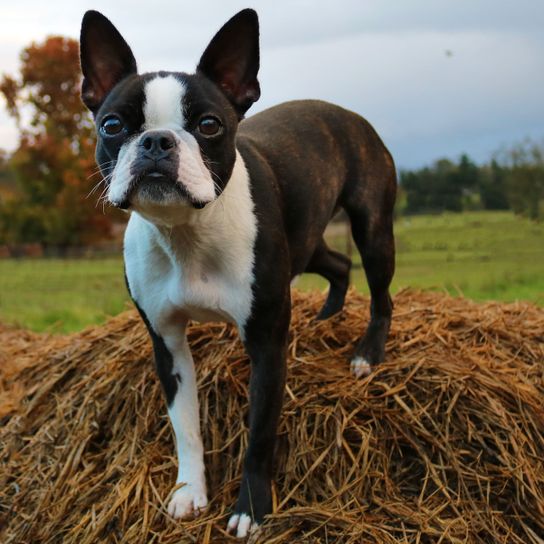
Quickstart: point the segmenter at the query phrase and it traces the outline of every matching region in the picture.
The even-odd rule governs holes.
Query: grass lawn
[[[407,286],[445,291],[478,300],[530,300],[544,307],[544,225],[536,224],[507,212],[468,212],[468,213],[400,218],[395,225],[397,252],[397,268],[392,288],[393,292]],[[123,310],[128,302],[124,281],[122,258],[60,260],[56,259],[0,260],[0,321],[14,323],[40,331],[65,332],[78,330],[90,324],[103,322],[107,317]],[[297,284],[298,289],[326,289],[327,283],[316,275],[304,275]],[[352,279],[358,289],[368,292],[358,254],[354,250],[353,259],[355,264]],[[328,237],[330,245],[345,252],[346,242],[341,229],[334,228]]]
[[[109,316],[117,314],[127,307],[129,301],[124,281],[122,257],[94,259],[38,259],[0,260],[0,321],[18,324],[36,331],[67,332],[77,331],[90,324],[101,323]]]
[[[544,224],[537,224],[507,212],[467,212],[460,214],[431,215],[400,218],[395,225],[395,235],[397,252],[396,271],[392,286],[393,293],[404,287],[413,287],[446,291],[454,295],[462,295],[475,300],[494,300],[505,301],[530,300],[544,307]],[[354,248],[353,259],[355,267],[352,279],[358,289],[367,294],[368,290],[358,254]],[[306,275],[299,284],[300,288],[325,288],[326,282],[313,275]],[[346,247],[345,235],[329,238],[329,244],[344,252]]]

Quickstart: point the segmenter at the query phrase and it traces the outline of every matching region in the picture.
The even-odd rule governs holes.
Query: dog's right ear
[[[91,10],[86,12],[83,18],[80,37],[80,60],[83,77],[82,88],[82,99],[85,105],[95,114],[108,94],[116,84],[127,76],[137,72],[136,61],[129,46],[111,22],[99,12]]]

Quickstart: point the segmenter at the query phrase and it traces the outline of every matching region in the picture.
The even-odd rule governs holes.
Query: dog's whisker
[[[111,168],[111,167],[116,161],[117,160],[112,160],[102,164],[95,169],[91,171],[91,174],[86,178],[89,179],[99,174],[101,174],[103,169]]]
[[[109,180],[108,180],[105,178],[104,178],[94,185],[94,186],[86,196],[85,198],[87,199],[95,193],[100,186],[104,183],[106,183],[106,187],[107,189],[107,184]]]
[[[113,175],[112,173],[106,176],[97,183],[95,185],[86,196],[86,199],[90,197],[91,195],[95,193],[102,183],[105,183],[105,189],[106,191]]]
[[[108,190],[108,186],[105,186],[103,190],[99,197],[98,197],[96,202],[95,207],[98,207],[99,203],[103,202],[102,203],[103,207],[103,213],[104,211],[104,203],[107,199],[107,194],[106,194]]]
[[[85,199],[87,199],[91,196],[92,196],[95,191],[96,193],[96,191],[104,181],[105,180],[100,180],[90,191],[86,196]]]

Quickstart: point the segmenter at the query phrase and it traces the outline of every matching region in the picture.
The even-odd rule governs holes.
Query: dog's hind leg
[[[328,318],[342,310],[344,303],[345,297],[349,284],[351,261],[347,256],[328,248],[323,239],[316,249],[309,262],[306,268],[306,272],[313,273],[317,273],[329,281],[330,286],[327,298],[320,312],[317,317],[318,320],[323,320]]]
[[[382,362],[385,356],[385,343],[389,332],[393,306],[389,291],[389,287],[393,276],[395,264],[395,254],[393,233],[392,202],[385,211],[371,211],[367,209],[352,207],[347,209],[351,222],[353,238],[361,255],[371,295],[370,321],[367,330],[357,346],[351,364],[352,372],[358,377],[370,374],[371,366]]]

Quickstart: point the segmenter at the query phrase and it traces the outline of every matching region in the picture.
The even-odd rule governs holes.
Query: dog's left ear
[[[253,9],[244,9],[231,18],[216,34],[204,52],[197,67],[197,71],[202,73],[219,87],[234,106],[241,118],[253,103],[260,98],[260,87],[257,78],[259,67],[259,26],[257,14]]]

